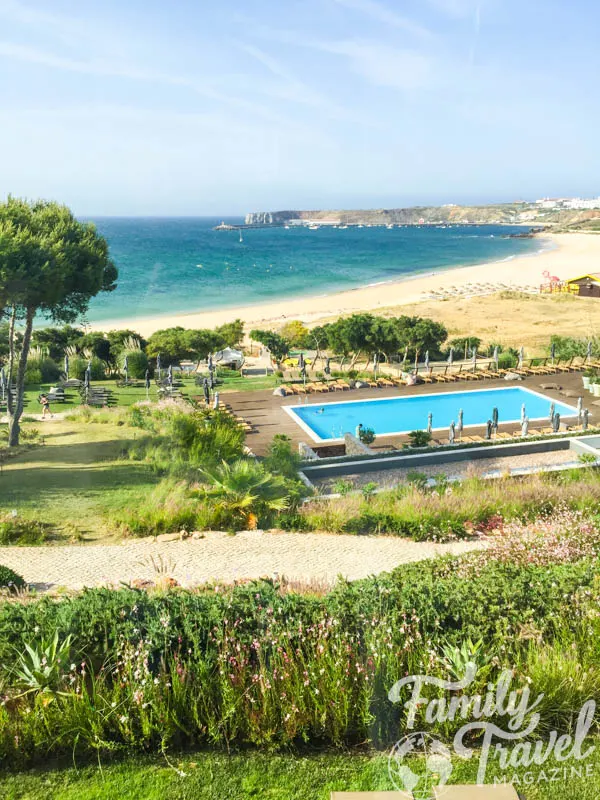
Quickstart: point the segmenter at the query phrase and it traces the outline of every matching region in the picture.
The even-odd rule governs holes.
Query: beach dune
[[[471,284],[503,284],[510,288],[537,287],[545,281],[544,272],[563,280],[600,270],[600,235],[588,234],[544,234],[540,239],[540,250],[546,244],[553,243],[537,255],[517,257],[506,261],[456,268],[332,294],[318,296],[284,297],[273,303],[231,307],[193,313],[173,313],[150,318],[133,316],[127,321],[94,323],[90,326],[94,330],[110,330],[124,327],[133,328],[145,337],[158,330],[174,326],[190,328],[212,328],[237,318],[243,319],[247,330],[258,327],[274,327],[290,319],[298,319],[308,324],[314,324],[323,319],[361,311],[376,311],[382,308],[420,303],[428,293],[447,290],[464,291]]]

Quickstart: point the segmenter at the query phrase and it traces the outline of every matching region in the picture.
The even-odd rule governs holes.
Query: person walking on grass
[[[42,419],[44,419],[48,416],[53,417],[51,412],[49,399],[46,394],[41,394],[39,400],[42,407]]]

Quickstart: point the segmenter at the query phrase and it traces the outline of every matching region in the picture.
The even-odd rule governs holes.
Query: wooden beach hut
[[[600,298],[600,273],[589,273],[566,281],[566,286],[568,291],[583,297],[596,297]]]

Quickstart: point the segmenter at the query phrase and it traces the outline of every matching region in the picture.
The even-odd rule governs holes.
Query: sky
[[[552,196],[597,196],[600,192],[600,108],[597,98],[600,69],[600,6],[591,0],[339,0],[15,0],[0,0],[0,196],[46,197],[68,203],[79,215],[236,215],[259,210],[396,207],[423,204],[496,202]]]

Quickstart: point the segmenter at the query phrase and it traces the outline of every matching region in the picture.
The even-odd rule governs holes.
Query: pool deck
[[[301,397],[302,403],[322,406],[328,403],[347,401],[359,401],[380,398],[405,397],[511,387],[530,389],[541,393],[557,402],[576,406],[578,396],[584,396],[584,408],[590,409],[590,426],[600,424],[600,407],[593,404],[600,400],[583,389],[581,372],[542,376],[530,376],[521,381],[510,382],[503,380],[462,381],[450,384],[423,384],[411,387],[376,389],[372,388],[305,395]],[[282,407],[299,404],[299,396],[280,397],[272,395],[272,390],[224,393],[220,396],[223,402],[228,404],[236,414],[245,418],[252,424],[254,431],[247,436],[247,445],[256,455],[263,456],[275,434],[289,435],[295,450],[301,441],[311,446],[317,446],[309,436]],[[372,447],[376,450],[388,450],[394,447],[399,448],[407,441],[407,435],[378,437]],[[499,431],[514,433],[520,426],[514,423],[500,424]],[[465,432],[469,435],[483,435],[486,429],[474,427]],[[447,433],[441,430],[434,435],[440,442],[447,443]],[[561,390],[542,388],[542,384],[558,384]],[[574,397],[566,397],[564,392],[577,392]],[[542,426],[538,423],[531,423],[531,430]]]

